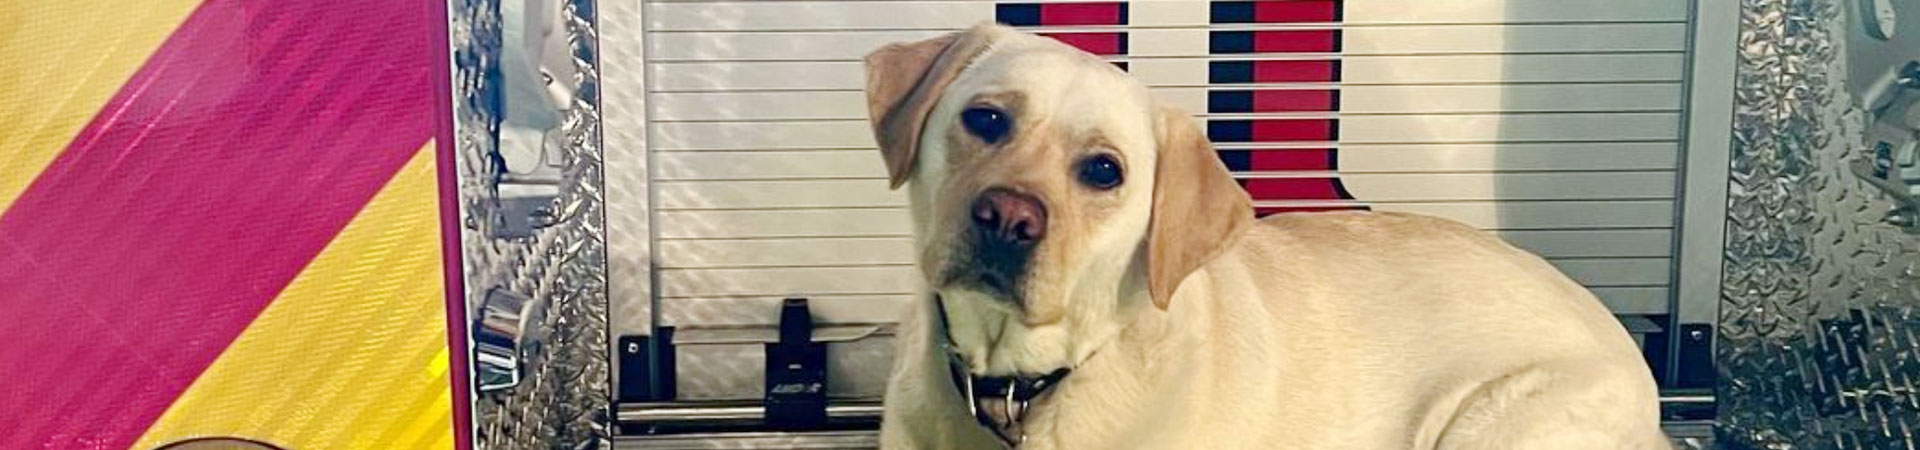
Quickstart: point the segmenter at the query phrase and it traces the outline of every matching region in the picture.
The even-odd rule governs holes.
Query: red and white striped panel
[[[1122,57],[1128,54],[1128,33],[1124,28],[1128,23],[1129,13],[1127,1],[1087,3],[999,3],[995,5],[995,18],[997,22],[1058,40],[1087,52],[1105,57]],[[1123,69],[1128,68],[1125,60],[1114,63]],[[1076,28],[1071,30],[1060,30],[1063,28]]]
[[[1214,1],[1209,6],[1207,81],[1212,85],[1206,97],[1207,131],[1222,159],[1255,201],[1257,214],[1365,208],[1346,191],[1338,176],[1339,96],[1342,7],[1338,0],[1303,1]],[[1261,28],[1233,28],[1237,25]]]

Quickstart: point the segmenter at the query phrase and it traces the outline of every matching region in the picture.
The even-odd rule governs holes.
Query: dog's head
[[[1080,362],[1105,338],[1118,331],[1127,311],[1147,302],[1165,310],[1179,282],[1220,252],[1251,220],[1250,202],[1214,155],[1209,143],[1187,114],[1152,101],[1145,87],[1105,61],[1055,41],[994,25],[981,25],[960,33],[882,48],[867,56],[867,92],[874,131],[894,188],[908,186],[920,266],[927,284],[945,299],[953,340],[978,373],[1039,373]]]

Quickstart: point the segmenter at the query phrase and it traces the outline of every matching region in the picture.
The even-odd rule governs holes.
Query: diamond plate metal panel
[[[1862,156],[1865,117],[1845,88],[1844,9],[1839,0],[1744,0],[1741,5],[1733,151],[1729,187],[1724,275],[1716,352],[1720,381],[1719,441],[1738,448],[1916,448],[1914,430],[1920,427],[1920,397],[1914,390],[1920,367],[1914,335],[1920,332],[1920,240],[1880,221],[1892,205],[1884,196],[1847,171],[1847,163]]]
[[[529,237],[495,238],[504,225],[496,214],[503,206],[499,185],[506,173],[499,155],[502,103],[500,2],[496,0],[452,0],[449,26],[454,54],[454,95],[463,260],[469,318],[487,291],[497,287],[534,300],[544,318],[528,326],[519,353],[520,381],[509,388],[474,395],[474,447],[478,449],[605,448],[610,437],[611,401],[608,351],[605,255],[595,1],[569,0],[564,3],[564,20],[573,76],[558,81],[572,91],[558,130],[561,172],[558,195],[535,210],[540,212]]]

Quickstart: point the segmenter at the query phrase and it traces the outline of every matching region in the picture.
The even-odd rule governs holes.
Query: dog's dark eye
[[[1004,112],[995,109],[980,107],[965,109],[961,114],[961,121],[966,130],[989,144],[997,143],[1011,131],[1011,123],[1007,116]]]
[[[1080,161],[1078,169],[1078,180],[1087,186],[1102,190],[1112,189],[1122,183],[1123,179],[1122,169],[1119,164],[1112,156],[1103,154],[1089,157]]]

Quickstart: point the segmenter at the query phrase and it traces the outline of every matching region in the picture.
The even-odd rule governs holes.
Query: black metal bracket
[[[823,427],[827,421],[827,349],[825,344],[813,342],[812,335],[813,327],[812,318],[806,300],[802,298],[791,298],[784,301],[780,310],[779,339],[777,343],[766,344],[765,353],[766,363],[764,404],[766,425],[775,429],[805,429]]]
[[[1676,375],[1673,388],[1713,388],[1717,375],[1714,364],[1713,343],[1715,331],[1712,324],[1698,323],[1681,324],[1676,336],[1678,349],[1675,360]]]
[[[1671,386],[1673,382],[1669,374],[1670,362],[1668,358],[1670,340],[1674,334],[1669,327],[1660,331],[1647,334],[1644,338],[1645,344],[1642,350],[1642,357],[1646,360],[1653,375],[1660,386],[1665,387]]]
[[[616,397],[619,402],[653,402],[670,401],[676,397],[676,358],[672,342],[674,329],[670,327],[654,328],[652,336],[621,336],[617,339],[620,372]]]

